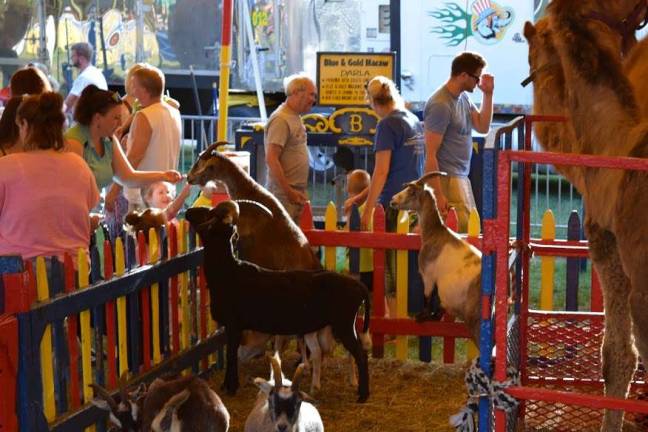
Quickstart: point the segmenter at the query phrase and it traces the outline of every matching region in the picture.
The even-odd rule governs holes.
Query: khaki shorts
[[[448,207],[454,207],[458,217],[458,232],[463,233],[467,232],[468,221],[471,210],[476,207],[470,180],[466,177],[460,177],[448,176],[440,178],[442,190],[448,202]]]

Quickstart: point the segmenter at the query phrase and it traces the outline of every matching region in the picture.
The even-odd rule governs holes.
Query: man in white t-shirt
[[[93,50],[92,46],[84,42],[80,42],[71,46],[71,59],[73,66],[79,69],[79,74],[75,80],[64,102],[64,106],[65,112],[73,112],[76,103],[81,93],[88,85],[92,84],[96,85],[99,89],[106,90],[108,89],[106,80],[101,71],[92,65]]]

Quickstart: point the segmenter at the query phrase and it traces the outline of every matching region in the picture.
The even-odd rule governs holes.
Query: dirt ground
[[[370,398],[366,404],[356,404],[356,390],[348,383],[349,362],[344,356],[325,359],[322,374],[322,389],[314,396],[326,430],[332,432],[434,432],[453,431],[448,422],[449,416],[456,413],[465,403],[464,370],[462,366],[410,361],[403,362],[392,359],[370,359]],[[239,367],[241,387],[236,396],[231,397],[218,390],[223,381],[224,371],[216,371],[210,378],[210,383],[222,398],[231,415],[231,432],[242,432],[246,418],[253,406],[258,390],[251,381],[258,376],[269,378],[269,362],[265,359],[256,359]],[[285,355],[283,359],[283,372],[291,378],[297,362],[296,355]],[[308,391],[310,384],[310,375],[302,380],[302,389]]]

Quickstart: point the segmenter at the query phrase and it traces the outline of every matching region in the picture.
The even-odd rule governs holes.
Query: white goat
[[[418,260],[420,273],[424,283],[424,296],[429,300],[435,285],[437,286],[442,305],[446,311],[463,320],[470,331],[475,343],[479,346],[481,266],[481,252],[450,229],[444,224],[438,209],[433,189],[424,182],[432,177],[446,174],[437,171],[426,174],[416,181],[408,183],[404,190],[393,196],[390,205],[395,208],[403,210],[413,210],[417,212],[421,229],[421,248]]]
[[[274,357],[270,357],[271,367],[270,381],[262,378],[257,378],[253,381],[260,389],[255,405],[246,420],[244,432],[323,432],[324,428],[322,420],[318,411],[309,401],[310,397],[299,390],[299,383],[304,365],[300,364],[295,372],[292,382],[284,378],[277,352]]]

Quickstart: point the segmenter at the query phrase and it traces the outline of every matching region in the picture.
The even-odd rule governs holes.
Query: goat
[[[254,225],[239,226],[240,236],[245,238],[244,233],[254,237],[255,247],[247,250],[244,259],[266,267],[278,270],[309,269],[321,269],[321,264],[311,249],[307,239],[296,224],[292,220],[278,200],[223,153],[218,151],[217,147],[224,143],[214,143],[202,152],[187,176],[188,183],[204,185],[211,180],[218,181],[224,184],[227,188],[228,193],[233,200],[248,200],[258,202],[270,210],[274,223],[272,230],[262,230],[254,229]]]
[[[167,221],[167,217],[165,211],[157,208],[148,208],[140,212],[136,210],[131,211],[125,216],[124,221],[128,231],[135,234],[140,231],[143,231],[147,239],[148,237],[150,227],[156,229],[166,225]]]
[[[288,214],[281,203],[269,192],[256,182],[224,153],[218,151],[217,147],[224,143],[214,143],[202,152],[187,176],[188,183],[203,185],[210,181],[218,181],[226,185],[230,198],[239,201],[240,215],[237,224],[239,238],[238,243],[238,254],[240,258],[269,269],[280,270],[321,270],[321,264],[311,249],[307,239]],[[322,353],[327,351],[324,346],[333,347],[333,341],[329,338],[330,330],[323,329],[313,334],[304,334],[304,339],[311,353],[310,358],[312,365],[312,379],[311,392],[320,388]],[[246,359],[265,352],[264,347],[271,335],[244,333],[239,358]],[[259,203],[269,210],[269,216],[254,206],[242,204],[239,200],[249,200]],[[277,337],[275,346],[278,350],[284,343],[286,338]],[[308,362],[307,356],[303,355],[304,362]]]
[[[227,432],[229,428],[230,416],[225,406],[219,397],[208,385],[204,380],[196,377],[186,377],[164,382],[161,378],[154,380],[147,390],[143,384],[133,393],[127,393],[122,385],[120,389],[120,403],[116,402],[107,390],[95,384],[91,384],[97,396],[93,401],[94,405],[110,413],[110,419],[115,427],[113,430],[123,432],[134,432],[139,431],[150,432]]]
[[[369,345],[368,331],[370,315],[369,292],[365,286],[351,277],[324,270],[310,271],[306,270],[280,271],[264,269],[255,264],[237,259],[233,251],[236,244],[238,211],[238,205],[232,201],[224,201],[207,213],[190,209],[186,213],[187,218],[200,237],[204,245],[205,272],[211,300],[210,306],[213,319],[225,326],[227,337],[227,360],[224,387],[232,395],[239,389],[237,352],[243,330],[254,330],[270,334],[287,335],[312,333],[330,324],[333,333],[354,358],[359,371],[358,402],[365,402],[369,394],[368,362],[365,347]],[[359,307],[364,303],[365,309],[363,334],[359,340],[355,330],[355,322]]]
[[[245,421],[244,432],[323,432],[324,428],[320,415],[309,396],[298,389],[304,365],[299,365],[295,372],[292,382],[284,378],[277,353],[274,357],[270,357],[271,365],[271,375],[268,381],[262,378],[257,378],[253,381],[260,389],[255,405]]]
[[[417,180],[406,184],[405,189],[392,197],[390,205],[395,208],[403,210],[413,210],[417,212],[421,228],[421,247],[418,261],[420,273],[424,283],[424,296],[428,302],[436,284],[442,305],[447,311],[463,320],[470,331],[475,344],[479,346],[481,278],[481,252],[450,229],[444,224],[438,209],[433,189],[424,182],[432,177],[446,174],[435,171],[426,174]]]

